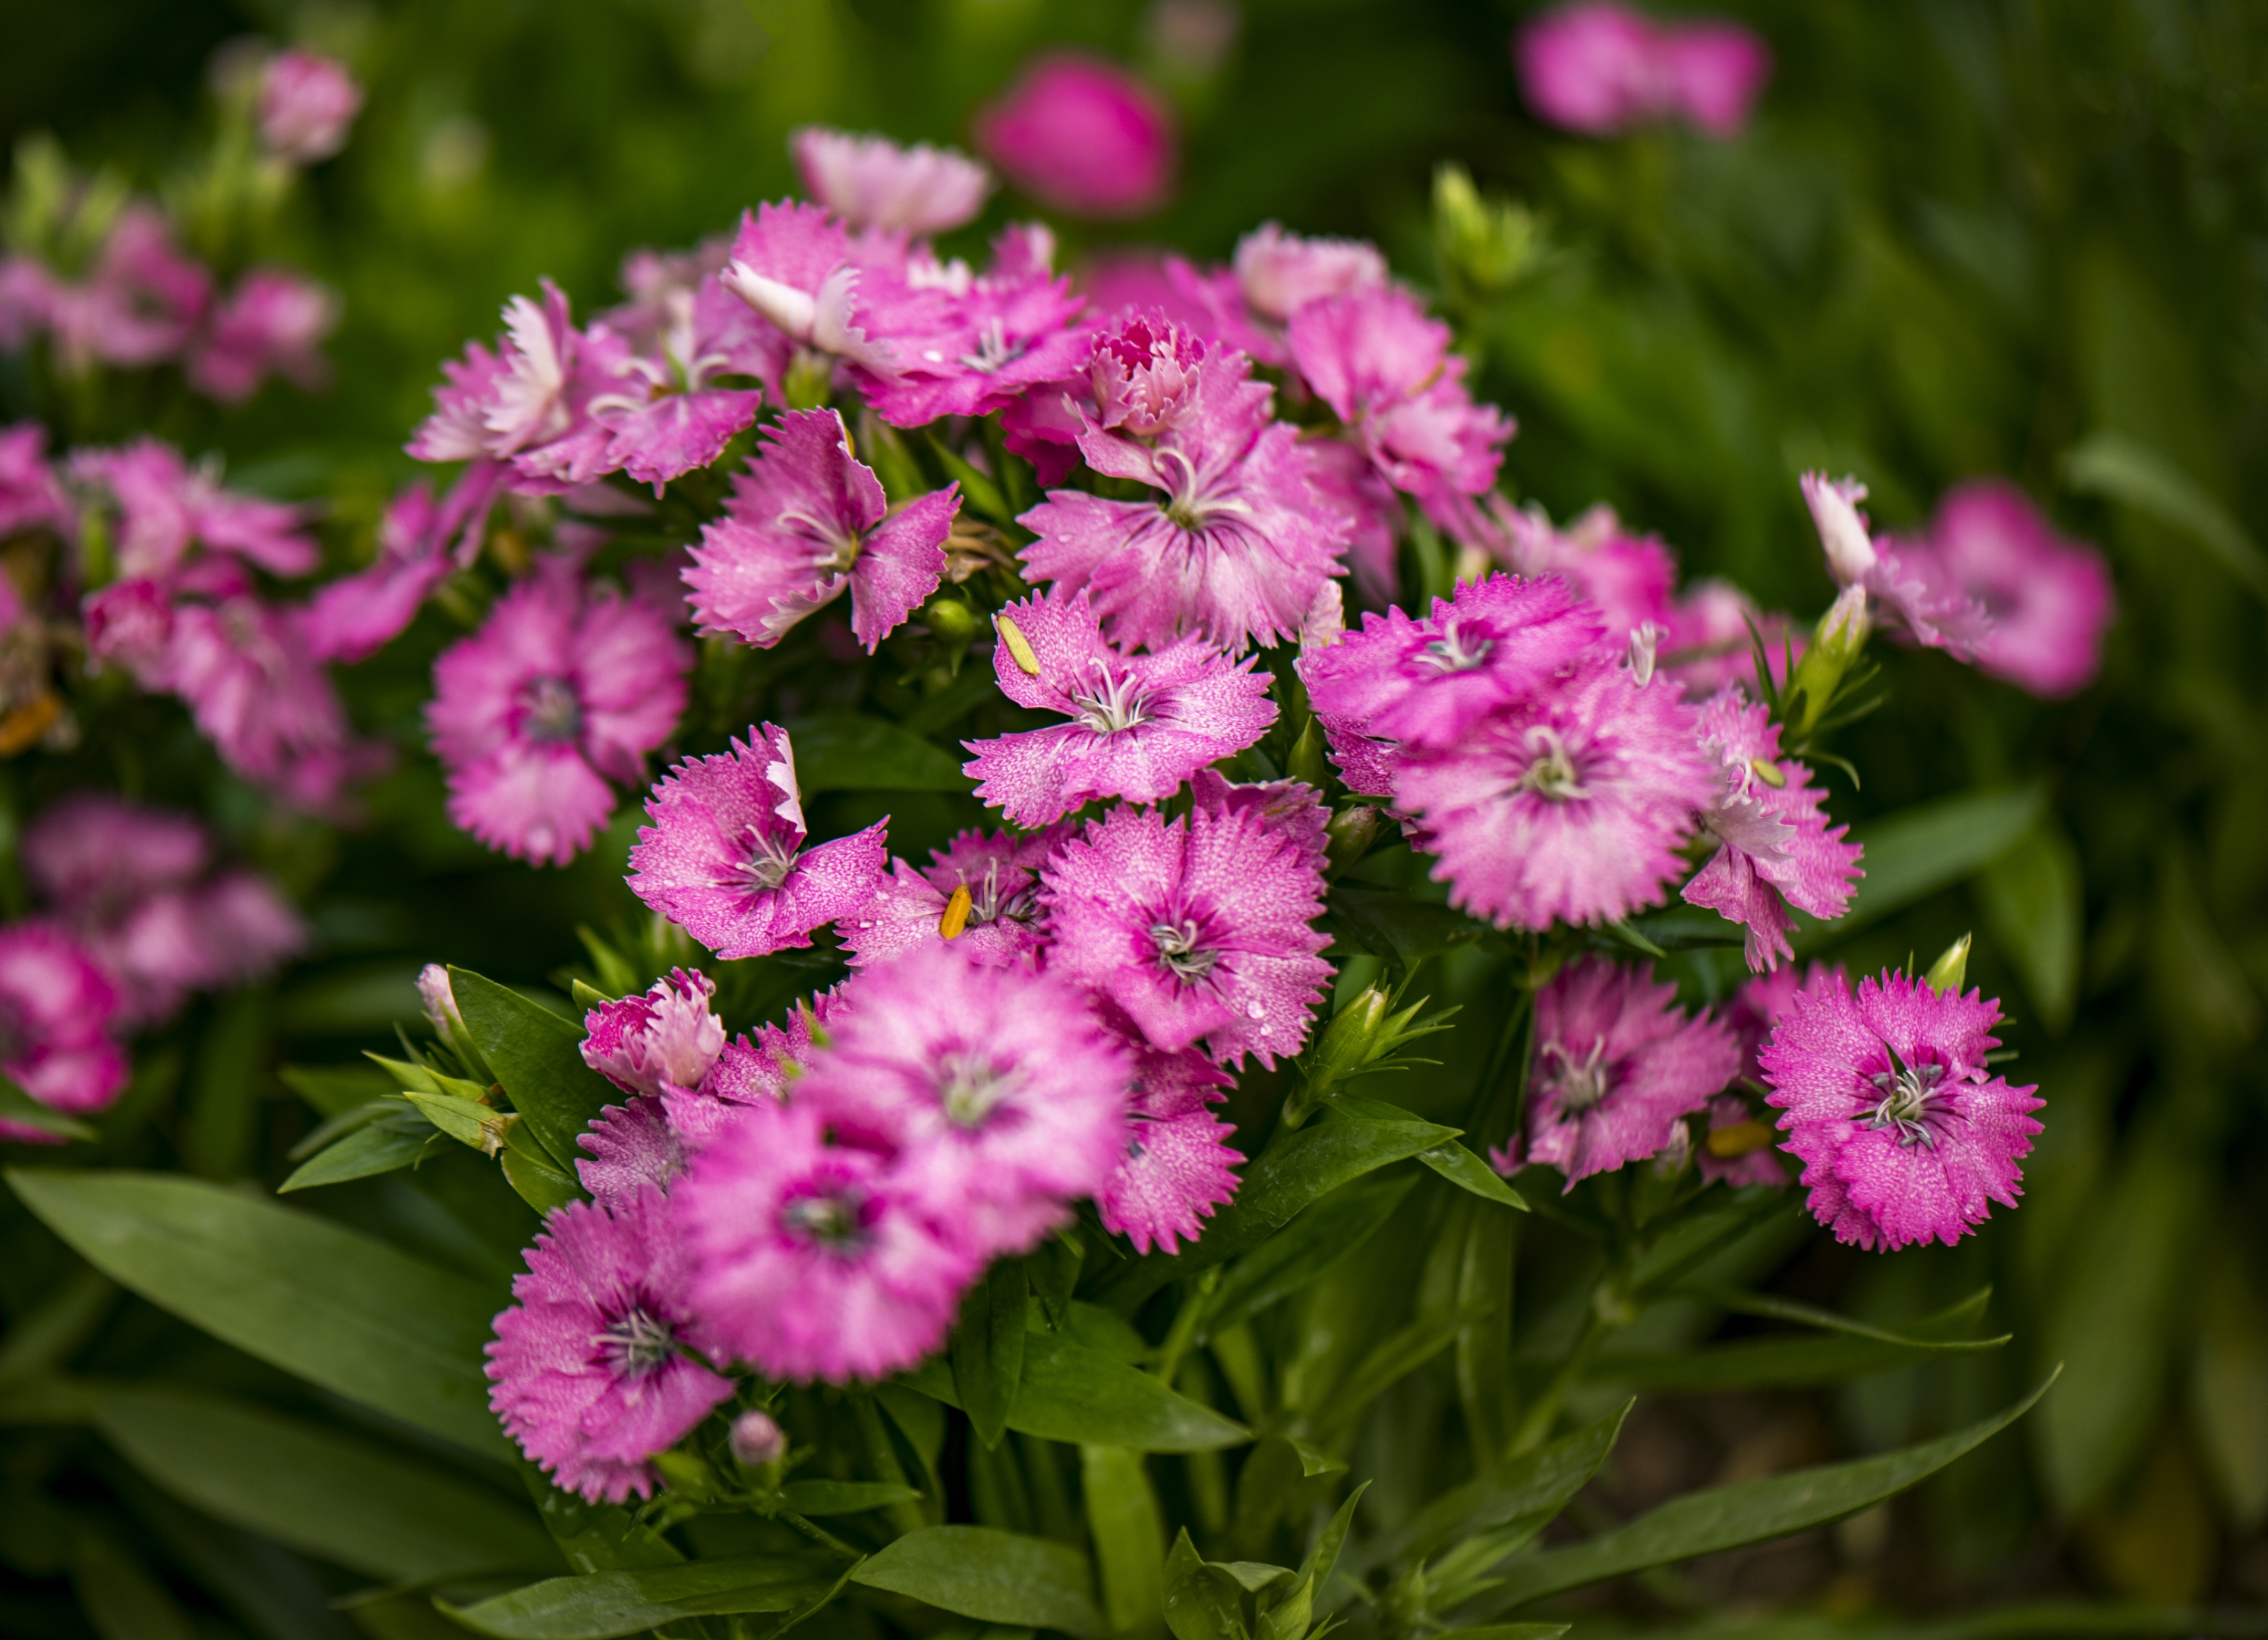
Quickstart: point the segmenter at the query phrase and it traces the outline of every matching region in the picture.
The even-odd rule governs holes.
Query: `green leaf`
[[[320,1066],[284,1065],[277,1068],[277,1077],[327,1119],[339,1117],[395,1091],[392,1079],[364,1063]]]
[[[1102,1605],[1108,1629],[1116,1636],[1152,1635],[1163,1626],[1165,1606],[1163,1564],[1166,1555],[1163,1519],[1141,1455],[1120,1447],[1087,1445],[1080,1446],[1081,1490],[1102,1592]]]
[[[2076,1000],[2084,939],[2083,881],[2080,860],[2074,845],[2051,818],[2044,817],[2020,845],[2008,850],[1984,871],[1975,886],[1995,937],[2014,959],[2041,1022],[2058,1035],[2070,1022]]]
[[[353,1131],[306,1161],[278,1187],[279,1195],[380,1174],[415,1164],[436,1136],[430,1125],[421,1122],[414,1132],[374,1122]]]
[[[8,1120],[61,1139],[85,1142],[98,1137],[95,1129],[35,1099],[11,1078],[0,1077],[0,1120]]]
[[[1181,1452],[1211,1451],[1241,1445],[1252,1438],[1246,1427],[1175,1393],[1157,1379],[1102,1352],[1059,1335],[1040,1333],[1027,1337],[1022,1388],[1007,1418],[1007,1428],[1052,1440],[1116,1445],[1144,1452]],[[948,1405],[959,1406],[949,1368],[934,1359],[899,1381]]]
[[[494,1132],[492,1125],[500,1113],[484,1103],[454,1093],[426,1093],[409,1092],[403,1096],[440,1131],[473,1149],[485,1151]]]
[[[998,484],[939,439],[932,437],[929,445],[951,479],[960,483],[962,497],[970,509],[1003,527],[1012,527],[1016,520]]]
[[[2090,436],[2064,455],[2065,482],[2076,491],[2105,496],[2192,536],[2247,587],[2268,597],[2268,555],[2232,516],[2193,479],[2160,452],[2124,434],[2106,430]]]
[[[542,1569],[557,1564],[557,1551],[528,1510],[432,1466],[348,1435],[218,1395],[171,1387],[101,1389],[94,1394],[95,1423],[105,1438],[136,1468],[167,1492],[207,1514],[363,1574],[393,1580],[422,1581],[465,1573]]]
[[[507,1640],[608,1640],[640,1634],[680,1619],[712,1614],[775,1614],[799,1615],[822,1605],[842,1585],[843,1563],[805,1556],[757,1556],[703,1561],[676,1566],[606,1571],[540,1582],[469,1607],[441,1606],[453,1621],[475,1632]]]
[[[951,1343],[950,1360],[956,1394],[976,1434],[988,1449],[998,1445],[1018,1394],[1022,1375],[1029,1298],[1025,1267],[1014,1259],[997,1261],[965,1296]]]
[[[478,974],[453,967],[449,969],[452,989],[468,1033],[526,1124],[555,1164],[565,1164],[582,1154],[575,1141],[606,1107],[623,1097],[605,1078],[585,1063],[578,1048],[585,1033],[581,1026]]]
[[[1525,1212],[1531,1210],[1522,1196],[1489,1165],[1460,1141],[1453,1141],[1418,1154],[1417,1159],[1450,1182],[1482,1199]]]
[[[1365,1481],[1354,1488],[1321,1533],[1297,1572],[1299,1580],[1319,1591],[1327,1587],[1336,1570],[1356,1509],[1370,1482]]]
[[[1626,1402],[1612,1415],[1512,1459],[1492,1475],[1470,1481],[1433,1499],[1399,1531],[1368,1543],[1358,1558],[1360,1570],[1395,1561],[1426,1559],[1451,1544],[1479,1533],[1527,1523],[1539,1532],[1594,1475],[1612,1450],[1633,1402]]]
[[[1205,1313],[1201,1334],[1207,1336],[1226,1330],[1294,1292],[1367,1241],[1390,1217],[1416,1183],[1416,1174],[1360,1180],[1318,1201],[1224,1271]]]
[[[1184,1527],[1178,1533],[1165,1566],[1165,1617],[1175,1640],[1247,1640],[1242,1614],[1242,1596],[1247,1587],[1229,1567],[1209,1563],[1197,1553]],[[1283,1569],[1268,1567],[1269,1581],[1291,1575]]]
[[[202,1180],[123,1171],[94,1173],[12,1170],[6,1179],[26,1206],[87,1261],[140,1296],[238,1348],[347,1397],[490,1456],[511,1451],[489,1409],[482,1352],[500,1303],[497,1295],[464,1277],[422,1262],[357,1232]]]
[[[1854,840],[1864,843],[1863,875],[1846,916],[1828,923],[1806,923],[1814,940],[1837,937],[1906,908],[1974,875],[2016,845],[2038,821],[2047,806],[2043,788],[2031,786],[1972,792],[1904,809],[1853,831]]]
[[[1094,1601],[1090,1568],[1086,1555],[1065,1545],[982,1526],[939,1526],[921,1528],[898,1538],[852,1570],[850,1581],[903,1595],[946,1611],[991,1623],[1053,1629],[1079,1640],[1101,1640],[1108,1633]]]
[[[836,791],[907,791],[967,792],[974,783],[961,772],[961,759],[920,736],[883,718],[846,712],[792,720],[788,724],[799,785],[804,795]]]
[[[1491,1302],[1476,1311],[1462,1311],[1414,1320],[1388,1335],[1367,1352],[1341,1383],[1330,1389],[1314,1421],[1319,1430],[1335,1433],[1348,1429],[1375,1398],[1455,1341],[1460,1333],[1501,1306]]]
[[[1413,899],[1405,893],[1341,881],[1331,886],[1329,895],[1328,925],[1344,940],[1375,955],[1393,958],[1406,967],[1426,957],[1439,955],[1477,939],[1485,930],[1481,923],[1441,902]]]
[[[517,1194],[540,1214],[548,1215],[550,1211],[586,1196],[578,1177],[553,1159],[547,1151],[525,1131],[525,1122],[513,1123],[507,1132],[505,1144],[498,1158],[504,1176]]]
[[[137,1561],[105,1536],[86,1531],[74,1546],[70,1572],[82,1614],[101,1640],[195,1640],[195,1630],[162,1583]]]
[[[1699,1393],[1739,1389],[1807,1387],[1852,1381],[1925,1359],[1933,1350],[1996,1348],[2008,1342],[2006,1337],[1963,1343],[1927,1345],[1890,1343],[1858,1336],[1748,1341],[1684,1352],[1602,1353],[1591,1363],[1583,1374],[1585,1383],[1660,1392]]]
[[[624,1506],[589,1502],[554,1486],[536,1465],[516,1452],[512,1460],[536,1514],[571,1570],[579,1574],[621,1570],[640,1570],[681,1563],[685,1556],[649,1523],[641,1523]]]
[[[900,1504],[919,1502],[924,1495],[914,1488],[890,1482],[814,1479],[788,1482],[780,1490],[789,1510],[807,1517],[824,1517],[853,1514]]]
[[[1881,1455],[1687,1495],[1581,1544],[1517,1559],[1504,1567],[1500,1583],[1476,1604],[1489,1613],[1506,1611],[1544,1596],[1634,1571],[1783,1536],[1839,1519],[1904,1490],[1969,1452],[2030,1409],[2055,1380],[2053,1375],[2014,1406],[1954,1434]]]

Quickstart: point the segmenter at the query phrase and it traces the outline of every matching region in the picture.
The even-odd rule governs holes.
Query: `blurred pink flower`
[[[57,928],[23,923],[0,930],[0,1072],[38,1101],[64,1114],[85,1114],[107,1108],[127,1083],[129,1067],[126,1052],[109,1034],[118,1006],[115,988],[78,943]],[[0,1118],[0,1139],[26,1143],[59,1143],[56,1139],[26,1125]]]
[[[977,112],[972,122],[976,145],[1014,183],[1046,205],[1076,216],[1108,218],[1142,217],[1163,204],[1174,188],[1178,136],[1171,107],[1152,86],[1116,64],[1082,55],[1054,52],[1035,60],[999,99]]]
[[[1941,498],[1926,541],[1951,585],[1982,604],[1993,623],[1977,649],[1979,669],[2000,676],[2045,699],[2061,699],[2085,688],[2100,669],[2103,636],[2117,611],[2110,567],[2096,548],[2059,535],[2023,491],[2004,480],[1983,479],[1958,485]]]
[[[364,99],[364,92],[340,63],[317,54],[294,48],[278,54],[268,63],[260,85],[258,117],[261,140],[271,152],[295,164],[308,165],[331,157],[342,149]]]
[[[861,136],[819,126],[806,126],[791,134],[791,149],[806,190],[814,202],[844,219],[850,226],[926,235],[946,232],[975,219],[993,184],[986,168],[955,151],[917,143],[909,149],[880,136]]]
[[[77,513],[45,453],[48,432],[41,423],[26,422],[0,428],[0,538],[40,528],[50,529],[68,540],[77,533]]]
[[[967,960],[994,967],[1029,962],[1042,948],[1046,939],[1037,897],[1038,871],[1070,828],[1058,826],[1034,833],[963,831],[943,849],[932,851],[931,866],[918,871],[902,859],[893,861],[891,875],[879,880],[869,901],[841,929],[855,967],[890,960],[925,945],[947,944]],[[957,931],[947,937],[944,920],[956,890],[967,888],[970,898]]]
[[[329,369],[317,346],[338,322],[339,305],[335,296],[320,286],[281,268],[263,268],[248,271],[217,308],[188,357],[187,372],[191,386],[219,401],[234,405],[253,396],[267,375],[280,374],[311,392],[327,381]]]
[[[1723,18],[1661,21],[1611,0],[1579,0],[1527,19],[1514,37],[1513,54],[1528,102],[1546,122],[1591,135],[1614,135],[1653,120],[1680,117],[1720,140],[1738,135],[1773,67],[1771,50],[1753,31]]]

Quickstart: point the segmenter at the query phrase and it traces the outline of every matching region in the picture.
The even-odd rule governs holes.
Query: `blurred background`
[[[1678,549],[1687,577],[1721,573],[1808,621],[1832,595],[1793,479],[1811,466],[1863,477],[1879,526],[1918,526],[1956,480],[2003,474],[2113,560],[2121,611],[2101,679],[2053,706],[1924,652],[1886,658],[1896,706],[1843,736],[1865,786],[1830,779],[1836,816],[1859,821],[1943,799],[1969,863],[1835,948],[1855,972],[1978,933],[1970,973],[2017,1017],[2007,1039],[2051,1099],[2023,1208],[1960,1247],[1877,1260],[1815,1237],[1773,1278],[1780,1291],[1883,1320],[1926,1315],[1985,1286],[2012,1347],[1823,1391],[1650,1397],[1595,1501],[1615,1517],[1674,1492],[1920,1438],[1999,1408],[2058,1359],[2065,1380],[2025,1426],[1893,1507],[1786,1544],[1700,1564],[1627,1607],[1657,1622],[1684,1609],[1951,1610],[1989,1599],[2098,1592],[2149,1603],[2268,1599],[2268,1083],[2257,1047],[2268,970],[2268,11],[2238,0],[1805,0],[1724,5],[1770,42],[1778,67],[1746,131],[1727,142],[1665,127],[1602,141],[1549,129],[1525,108],[1506,42],[1527,7],[1442,0],[416,0],[396,5],[131,0],[34,10],[18,2],[0,61],[0,126],[163,197],[190,134],[210,122],[214,54],[251,34],[340,56],[369,92],[350,144],[293,197],[277,248],[343,299],[327,392],[274,388],[227,420],[182,398],[167,437],[225,454],[232,483],[330,502],[327,539],[341,566],[357,561],[443,360],[547,276],[584,312],[615,301],[622,254],[726,232],[744,207],[792,191],[786,133],[809,121],[966,146],[970,115],[1041,48],[1072,45],[1131,66],[1172,100],[1182,133],[1177,189],[1156,214],[1105,227],[1059,221],[1064,262],[1143,245],[1218,261],[1256,224],[1369,238],[1460,327],[1479,391],[1520,418],[1505,484],[1563,518],[1601,499]],[[274,1180],[310,1120],[278,1067],[344,1063],[413,1010],[408,977],[437,957],[538,982],[633,908],[618,881],[624,829],[565,873],[504,865],[438,822],[438,776],[416,748],[431,658],[460,630],[443,607],[346,685],[359,723],[405,748],[358,835],[243,813],[241,844],[305,897],[320,948],[279,985],[204,1005],[154,1047],[104,1143],[112,1159]],[[493,1261],[439,1168],[372,1188],[368,1211],[444,1257]],[[0,1516],[1,1633],[85,1635],[13,1512]],[[194,745],[156,719],[104,781],[230,813]],[[55,1277],[57,1248],[11,1218],[0,1292],[12,1318]],[[99,1342],[121,1363],[140,1351],[220,1348],[138,1307]],[[1007,190],[945,250],[967,252],[1033,205]],[[11,1445],[4,1501],[61,1460],[35,1440]],[[70,1482],[159,1523],[166,1507],[97,1472]],[[75,439],[122,437],[133,407],[88,403]],[[1480,198],[1436,191],[1443,164],[1463,166]]]

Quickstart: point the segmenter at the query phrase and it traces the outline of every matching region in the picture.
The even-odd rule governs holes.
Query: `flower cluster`
[[[1756,33],[1722,18],[1662,23],[1615,0],[1577,0],[1528,20],[1515,37],[1514,55],[1527,100],[1538,117],[1561,128],[1590,135],[1612,135],[1659,120],[1679,119],[1720,140],[1739,134],[1773,68],[1771,52]]]

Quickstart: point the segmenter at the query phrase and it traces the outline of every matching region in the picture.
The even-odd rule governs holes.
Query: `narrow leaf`
[[[1177,1393],[1134,1366],[1060,1335],[1035,1334],[1027,1338],[1022,1388],[1007,1418],[1007,1428],[1052,1440],[1116,1445],[1145,1452],[1180,1452],[1217,1450],[1243,1444],[1252,1438],[1246,1427]],[[952,1372],[942,1362],[933,1360],[899,1381],[936,1400],[958,1407]]]
[[[10,1121],[57,1138],[73,1141],[91,1141],[98,1136],[95,1129],[35,1099],[10,1078],[0,1077],[0,1120]]]
[[[956,1394],[976,1434],[987,1448],[997,1447],[1021,1384],[1029,1292],[1023,1264],[1012,1259],[997,1261],[966,1294],[952,1342],[950,1358]]]
[[[1078,1640],[1101,1640],[1108,1632],[1094,1601],[1090,1568],[1084,1554],[1062,1544],[981,1526],[939,1526],[922,1528],[895,1540],[851,1571],[850,1581],[907,1596],[945,1611],[989,1622],[1056,1629]]]
[[[575,1141],[606,1107],[622,1098],[603,1077],[585,1065],[579,1052],[582,1028],[482,975],[453,967],[450,971],[452,989],[469,1033],[534,1136],[556,1164],[564,1164],[581,1154]]]
[[[806,1517],[824,1517],[852,1514],[895,1504],[919,1502],[924,1495],[914,1488],[889,1482],[814,1479],[788,1482],[781,1489],[788,1509]]]
[[[2066,452],[2064,461],[2066,481],[2074,490],[2106,496],[2192,536],[2251,591],[2268,597],[2268,555],[2231,515],[2194,480],[2159,452],[2122,433],[2105,431],[2094,434]]]
[[[1904,809],[1854,830],[1854,839],[1864,844],[1863,875],[1846,916],[1830,923],[1806,923],[1813,941],[1844,935],[1976,875],[2021,840],[2044,812],[2046,798],[2041,786],[1971,792]]]
[[[1163,1625],[1165,1605],[1163,1563],[1167,1554],[1162,1516],[1140,1454],[1118,1447],[1087,1445],[1080,1447],[1081,1491],[1101,1586],[1103,1612],[1112,1634],[1123,1636],[1153,1633]]]
[[[1418,1154],[1417,1159],[1450,1182],[1482,1199],[1525,1212],[1531,1210],[1523,1197],[1489,1165],[1460,1141],[1452,1141]]]
[[[1399,1531],[1366,1545],[1358,1562],[1362,1570],[1403,1559],[1423,1559],[1466,1537],[1531,1519],[1538,1527],[1556,1515],[1599,1468],[1611,1451],[1632,1403],[1626,1402],[1612,1415],[1513,1459],[1493,1475],[1468,1482],[1436,1498]]]
[[[436,1136],[430,1126],[421,1123],[417,1131],[407,1132],[376,1122],[358,1129],[314,1155],[293,1172],[278,1188],[279,1195],[376,1175],[414,1165]]]
[[[1208,1336],[1227,1329],[1292,1294],[1366,1243],[1390,1217],[1416,1183],[1416,1174],[1361,1180],[1314,1203],[1274,1235],[1259,1244],[1225,1270],[1205,1313],[1202,1332]]]
[[[608,1640],[640,1634],[680,1619],[714,1614],[801,1614],[823,1603],[841,1585],[843,1563],[805,1556],[758,1556],[703,1561],[670,1567],[615,1570],[545,1580],[469,1607],[441,1606],[449,1617],[469,1630],[504,1640]]]

